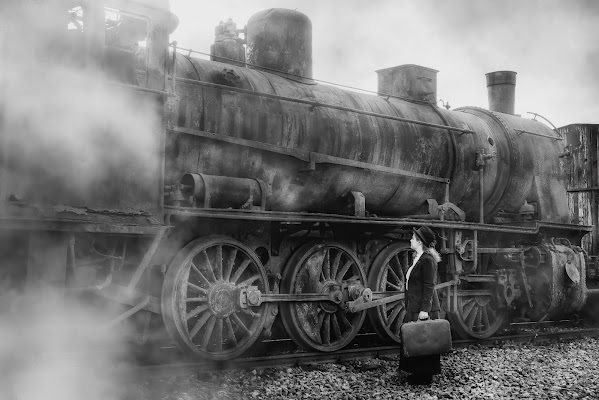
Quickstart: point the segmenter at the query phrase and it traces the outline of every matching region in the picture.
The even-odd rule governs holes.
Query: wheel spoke
[[[250,265],[251,261],[250,259],[245,259],[240,265],[233,276],[230,280],[230,282],[234,283],[238,282],[237,281],[245,271],[249,265]]]
[[[229,281],[231,276],[231,274],[236,258],[238,252],[237,248],[232,248],[231,252],[230,252],[228,260],[226,266],[226,268],[223,274],[223,278],[225,281]]]
[[[212,282],[216,282],[216,276],[215,276],[213,267],[206,250],[200,253],[204,256],[205,265],[205,269],[208,274],[208,278],[211,279]]]
[[[204,332],[204,336],[202,342],[202,347],[207,350],[207,347],[210,341],[214,328],[216,321],[216,317],[212,316],[211,316],[206,326],[206,331]]]
[[[208,293],[209,292],[205,289],[193,284],[188,282],[187,285],[188,289],[192,289],[190,290],[197,292],[195,293],[207,295]]]
[[[341,330],[337,316],[334,314],[331,315],[331,316],[333,331],[337,338],[343,337],[342,336]]]
[[[205,297],[196,297],[194,298],[188,298],[186,299],[186,303],[202,302],[206,302],[207,300],[207,298]]]
[[[189,335],[190,340],[194,340],[193,339],[204,325],[211,315],[210,313],[206,313],[202,315],[202,316],[196,323],[190,332]]]
[[[229,317],[225,318],[225,326],[229,333],[229,337],[233,342],[235,347],[238,343],[236,338],[235,336],[235,332],[231,323],[231,321]]]
[[[186,319],[188,320],[209,309],[209,306],[206,304],[197,307],[189,313],[187,314]]]
[[[207,286],[211,286],[212,284],[202,273],[192,261],[191,264],[191,268],[198,276],[200,280],[203,284]]]
[[[387,286],[389,286],[394,289],[398,291],[402,291],[404,289],[401,287],[396,285],[389,282],[387,282]]]
[[[402,308],[400,307],[396,307],[390,314],[387,322],[389,323],[386,325],[390,327],[395,320],[398,316],[401,311]]]
[[[353,261],[352,260],[348,260],[344,265],[341,270],[337,275],[336,277],[336,281],[342,281],[345,275],[349,270],[349,268],[353,265]]]
[[[476,305],[476,301],[473,297],[472,299],[469,299],[466,303],[462,305],[462,311],[463,319],[466,320],[470,315],[474,309]]]
[[[220,245],[216,247],[216,254],[215,277],[219,280],[223,278],[223,249],[222,245]]]
[[[404,301],[402,300],[399,300],[389,303],[386,304],[386,309],[392,309]]]
[[[473,307],[471,312],[468,315],[468,316],[465,321],[467,326],[472,330],[474,331],[474,325],[476,317],[477,316],[479,311],[479,307],[478,306],[474,306],[476,307]]]
[[[351,327],[352,325],[348,319],[343,311],[339,310],[337,313],[337,314],[341,321],[345,326],[346,327]]]
[[[484,326],[487,328],[491,327],[491,324],[489,318],[488,312],[489,306],[485,307],[483,307],[482,312],[482,317]]]
[[[331,267],[331,277],[335,277],[337,276],[337,272],[340,264],[341,258],[343,253],[340,251],[336,253]]]
[[[486,307],[482,306],[478,308],[478,311],[476,315],[475,324],[479,332],[482,331],[483,331],[482,319],[482,315],[483,311],[485,308]]]
[[[223,319],[218,318],[220,319],[217,319],[216,329],[215,340],[216,347],[215,351],[220,353],[223,349]]]
[[[393,270],[389,264],[389,268],[388,266],[387,270],[393,277],[397,283],[403,282],[402,281],[397,274]]]
[[[330,256],[330,252],[328,248],[325,251],[325,256],[323,259],[322,265],[322,269],[324,277],[324,279],[330,279],[331,275]]]
[[[260,276],[256,274],[252,276],[238,284],[235,285],[240,288],[249,286],[254,282],[260,278]]]
[[[315,332],[317,332],[319,337],[320,337],[320,343],[324,343],[322,332],[323,325],[326,314],[322,309],[318,309],[318,314],[317,318],[316,328]]]
[[[251,333],[250,331],[237,314],[232,314],[231,316],[233,321],[246,335],[250,335]]]
[[[479,308],[475,321],[475,326],[479,332],[483,332],[485,331],[487,327],[482,324],[482,317],[485,306],[479,306]]]
[[[324,342],[326,345],[330,345],[331,341],[330,319],[330,314],[326,314],[324,318],[323,330]]]

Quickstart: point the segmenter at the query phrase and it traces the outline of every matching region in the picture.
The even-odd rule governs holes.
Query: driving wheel
[[[327,294],[338,290],[343,282],[351,282],[357,286],[366,287],[366,277],[358,259],[349,248],[341,244],[328,242],[312,242],[304,245],[296,250],[286,265],[281,282],[281,293],[293,294]],[[349,313],[333,301],[282,302],[281,309],[281,316],[286,330],[295,343],[304,348],[327,352],[339,350],[351,342],[357,334],[361,327],[365,318],[366,312]]]
[[[411,264],[413,256],[410,247],[400,243],[393,243],[382,250],[376,257],[371,267],[368,280],[369,286],[375,293],[380,292],[384,292],[391,295],[400,293],[404,291],[405,283],[405,275],[404,273]],[[375,307],[368,310],[369,319],[375,330],[382,337],[400,343],[400,329],[406,313],[405,302],[403,299]]]
[[[226,236],[212,236],[192,241],[178,253],[168,268],[162,290],[162,307],[163,319],[168,333],[180,348],[207,359],[222,360],[234,358],[244,352],[255,342],[262,330],[266,318],[265,305],[249,308],[240,308],[237,299],[239,290],[249,286],[257,286],[262,293],[269,293],[265,270],[256,254],[244,244]]]

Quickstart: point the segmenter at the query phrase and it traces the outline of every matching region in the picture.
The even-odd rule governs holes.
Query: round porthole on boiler
[[[488,140],[488,143],[492,146],[494,146],[494,142],[493,138],[489,136],[487,140]]]

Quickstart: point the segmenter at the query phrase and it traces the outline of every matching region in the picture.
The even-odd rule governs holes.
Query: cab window
[[[147,50],[149,27],[149,20],[144,17],[109,8],[104,8],[104,51],[102,63],[103,68],[109,79],[132,85],[147,86],[148,72],[148,54]],[[79,6],[69,10],[69,17],[68,30],[72,32],[85,32],[85,18],[83,9]]]

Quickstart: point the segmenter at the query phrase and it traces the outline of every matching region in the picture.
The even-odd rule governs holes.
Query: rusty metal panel
[[[420,104],[341,90],[330,86],[306,84],[268,73],[202,60],[180,61],[194,67],[183,70],[181,78],[201,80],[202,92],[204,129],[196,135],[173,132],[179,147],[191,148],[189,162],[171,161],[177,167],[167,171],[169,183],[190,172],[244,178],[256,178],[265,181],[271,190],[268,210],[288,211],[339,212],[338,201],[345,194],[356,191],[363,193],[368,211],[383,215],[417,214],[427,198],[444,202],[447,179],[451,179],[449,200],[465,210],[470,210],[469,221],[478,217],[479,186],[476,153],[481,149],[488,153],[497,153],[498,160],[485,166],[483,190],[487,217],[501,210],[517,213],[526,200],[537,202],[540,217],[542,221],[565,222],[568,216],[565,187],[557,156],[563,148],[563,144],[553,139],[554,133],[539,122],[472,108],[464,112],[441,110],[430,104]],[[194,84],[186,80],[189,85],[179,85],[179,95],[190,96],[189,88]],[[225,140],[218,143],[206,133],[213,133],[220,138],[237,138],[238,142]],[[233,111],[229,96],[236,96],[238,110]],[[195,150],[198,162],[194,163],[191,155]],[[462,131],[447,130],[448,124]]]
[[[598,214],[599,209],[598,192],[594,189],[599,185],[597,160],[598,156],[597,137],[599,133],[599,125],[593,124],[573,124],[557,129],[565,138],[568,151],[561,160],[561,167],[567,177],[568,183],[568,203],[570,211],[570,222],[574,224],[587,225],[594,225],[593,234],[585,236],[582,241],[582,247],[590,254],[595,255],[599,253],[599,225]]]

